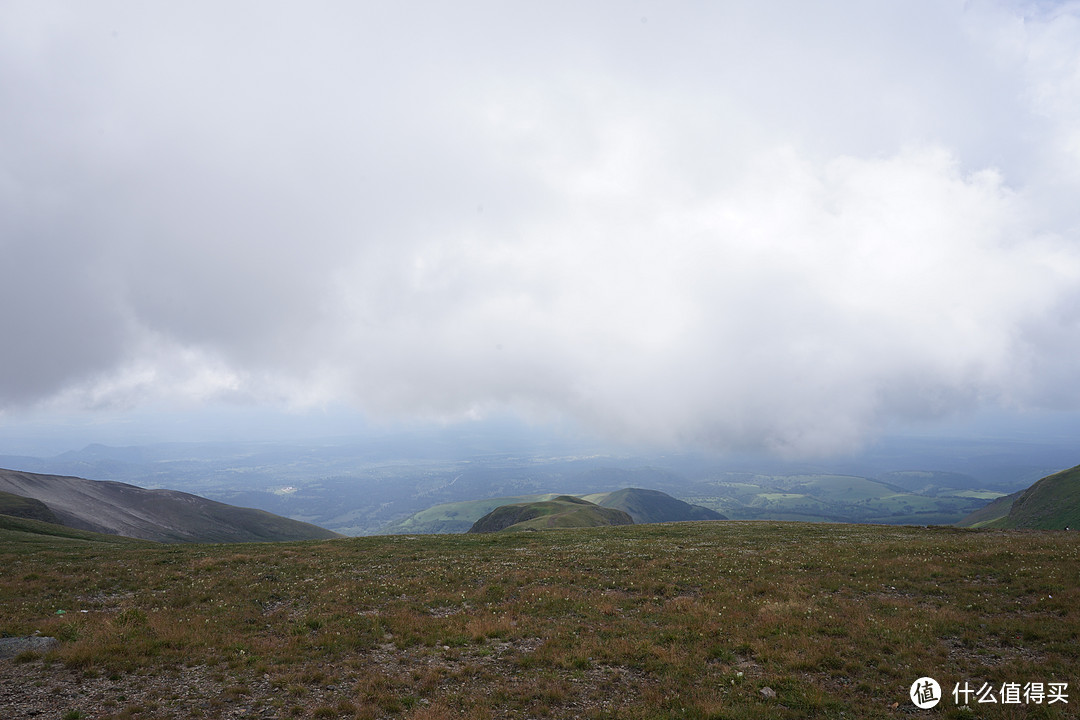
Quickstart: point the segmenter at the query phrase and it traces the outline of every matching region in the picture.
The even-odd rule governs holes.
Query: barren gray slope
[[[0,491],[36,499],[46,504],[63,526],[164,542],[257,542],[332,538],[339,535],[323,528],[253,509],[236,507],[197,496],[172,490],[148,490],[120,482],[96,481],[75,477],[45,475],[0,469]]]

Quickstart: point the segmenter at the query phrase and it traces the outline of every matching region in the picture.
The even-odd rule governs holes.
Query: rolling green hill
[[[476,521],[467,532],[472,533],[487,533],[509,531],[591,527],[634,524],[632,517],[624,511],[600,506],[580,498],[563,495],[547,501],[522,503],[500,506]]]
[[[975,527],[1042,529],[1080,529],[1080,465],[1043,478],[1025,490],[995,501],[965,518],[958,525]]]
[[[625,488],[618,491],[585,495],[583,499],[603,507],[613,508],[624,511],[631,516],[635,524],[681,521],[716,520],[727,519],[723,515],[707,508],[687,503],[660,491],[637,488]]]

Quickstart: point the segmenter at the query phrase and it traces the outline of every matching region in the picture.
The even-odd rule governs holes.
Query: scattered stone
[[[13,658],[26,651],[31,651],[43,653],[58,647],[59,642],[56,638],[44,636],[26,636],[22,637],[0,638],[0,659]]]
[[[771,687],[765,686],[760,691],[763,697],[770,699],[776,698],[777,694]]]

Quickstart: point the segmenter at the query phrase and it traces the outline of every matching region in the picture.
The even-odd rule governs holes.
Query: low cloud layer
[[[1073,3],[792,3],[756,8],[620,2],[582,4],[249,4],[11,4],[0,13],[0,358],[0,412],[12,418],[33,408],[65,413],[166,404],[352,405],[373,417],[456,419],[510,411],[536,419],[570,418],[614,439],[716,448],[755,447],[799,454],[848,450],[886,425],[995,408],[1069,408],[1080,406],[1080,210],[1080,5]]]

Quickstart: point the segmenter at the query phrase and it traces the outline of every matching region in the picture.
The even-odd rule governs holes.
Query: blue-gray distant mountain
[[[76,477],[45,475],[0,469],[0,507],[14,511],[16,515],[54,523],[76,529],[162,542],[213,542],[217,543],[287,541],[335,538],[338,534],[320,527],[259,510],[229,505],[186,493],[160,489],[150,490],[119,482],[95,481]]]
[[[687,521],[723,520],[728,518],[706,507],[690,504],[659,491],[639,488],[625,488],[618,491],[586,495],[582,498],[603,507],[619,509],[629,514],[636,524]]]

